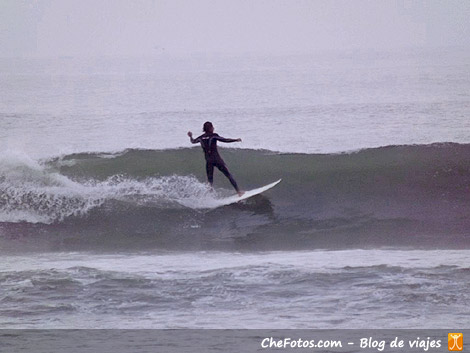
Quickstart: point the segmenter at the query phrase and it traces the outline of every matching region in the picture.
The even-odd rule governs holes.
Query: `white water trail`
[[[51,223],[63,221],[66,217],[86,215],[93,209],[102,205],[109,200],[114,200],[138,206],[153,207],[182,207],[199,208],[205,201],[212,202],[216,196],[206,184],[202,183],[192,176],[180,176],[150,177],[140,180],[120,175],[114,175],[101,182],[93,179],[81,180],[74,180],[51,169],[21,153],[8,152],[0,160],[0,222],[8,222]]]

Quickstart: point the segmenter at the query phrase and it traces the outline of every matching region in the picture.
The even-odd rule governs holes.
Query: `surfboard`
[[[267,185],[251,190],[247,191],[241,196],[235,195],[220,199],[214,200],[214,208],[217,207],[228,205],[241,201],[262,193],[272,188],[282,181],[282,179],[280,179],[276,181]]]

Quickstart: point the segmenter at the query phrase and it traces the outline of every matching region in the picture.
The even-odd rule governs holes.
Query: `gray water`
[[[304,153],[335,153],[383,146],[440,142],[470,143],[470,53],[456,49],[433,52],[416,50],[388,53],[353,52],[281,57],[226,57],[204,56],[182,58],[163,56],[150,59],[0,59],[0,183],[2,188],[0,236],[0,328],[371,328],[418,328],[469,327],[469,273],[468,232],[459,228],[459,250],[442,245],[455,233],[439,230],[440,242],[416,227],[419,240],[391,247],[366,239],[381,238],[381,226],[362,236],[360,246],[354,239],[359,231],[353,226],[350,239],[342,218],[336,215],[334,227],[348,240],[344,250],[315,249],[292,251],[293,243],[275,252],[256,249],[206,251],[206,242],[256,244],[256,225],[275,225],[287,216],[282,211],[302,208],[284,197],[292,184],[287,177],[279,189],[266,194],[262,207],[230,208],[196,216],[169,212],[170,216],[140,228],[127,229],[103,200],[110,195],[126,206],[134,199],[141,201],[128,217],[147,220],[160,209],[148,199],[162,196],[161,179],[114,175],[105,181],[79,178],[81,153],[96,152],[102,159],[115,159],[127,149],[169,150],[188,146],[187,130],[199,133],[203,122],[211,119],[220,135],[243,139],[242,143],[230,147]],[[187,233],[174,241],[191,241],[192,251],[151,249],[139,252],[119,244],[146,243],[170,227],[161,225],[177,218]],[[292,234],[299,249],[304,238],[324,240],[330,233],[309,221],[296,228],[294,214],[273,236],[273,243]],[[444,196],[442,203],[452,205],[443,212],[463,219],[464,203],[457,194],[450,202]],[[205,193],[202,177],[196,172],[164,179],[165,186],[173,180],[194,181],[197,191]],[[463,176],[462,184],[469,173],[463,161],[461,166],[437,172]],[[97,216],[102,224],[110,217],[105,232],[91,233]],[[204,235],[203,221],[217,223],[217,232]],[[87,250],[76,250],[82,236],[87,237]],[[76,168],[76,174],[64,175],[62,168]],[[17,206],[34,199],[36,203],[24,209]],[[113,249],[113,231],[121,239]],[[107,243],[106,248],[89,249],[94,244]],[[263,170],[258,171],[256,182],[263,180]],[[40,244],[53,238],[54,247]],[[407,237],[397,229],[395,239]],[[89,211],[101,206],[98,216]],[[181,184],[169,188],[181,192]],[[196,238],[188,240],[194,230],[198,232]],[[95,156],[87,157],[93,166]],[[193,189],[184,187],[185,195]]]
[[[331,153],[398,144],[425,144],[435,142],[470,142],[470,80],[470,55],[468,51],[454,49],[450,51],[407,51],[388,53],[353,52],[281,57],[227,57],[197,56],[183,59],[163,56],[152,59],[84,59],[28,60],[0,59],[0,88],[2,95],[0,102],[0,148],[39,158],[89,151],[98,152],[114,152],[129,148],[164,149],[188,146],[187,130],[200,133],[204,121],[211,119],[220,135],[244,138],[236,147],[300,153]]]
[[[3,327],[16,328],[248,328],[372,328],[371,321],[376,326],[391,328],[419,328],[468,327],[469,313],[465,310],[470,300],[468,250],[440,250],[430,251],[408,250],[346,250],[342,251],[318,251],[238,253],[201,252],[183,253],[155,253],[101,255],[86,253],[47,253],[24,256],[4,256],[4,267],[0,276],[0,283],[3,289],[1,314]]]

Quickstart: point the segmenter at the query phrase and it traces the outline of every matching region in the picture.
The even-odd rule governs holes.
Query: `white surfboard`
[[[281,182],[282,178],[270,184],[248,191],[247,191],[241,196],[235,195],[224,198],[214,200],[212,207],[214,208],[218,207],[232,204],[240,201],[245,200],[251,197],[262,193],[272,188]]]

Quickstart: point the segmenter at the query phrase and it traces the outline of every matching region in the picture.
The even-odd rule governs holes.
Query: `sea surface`
[[[470,184],[470,50],[453,48],[432,50],[412,49],[393,52],[357,51],[263,57],[253,56],[196,55],[189,58],[166,55],[150,58],[70,58],[0,59],[0,328],[301,328],[470,328]],[[234,193],[224,175],[216,171],[213,191],[206,185],[204,159],[199,146],[190,145],[186,132],[200,133],[203,122],[210,120],[220,136],[243,139],[241,143],[220,144],[221,153],[241,188],[248,190],[283,178],[276,188],[240,203],[212,209],[213,200]]]

